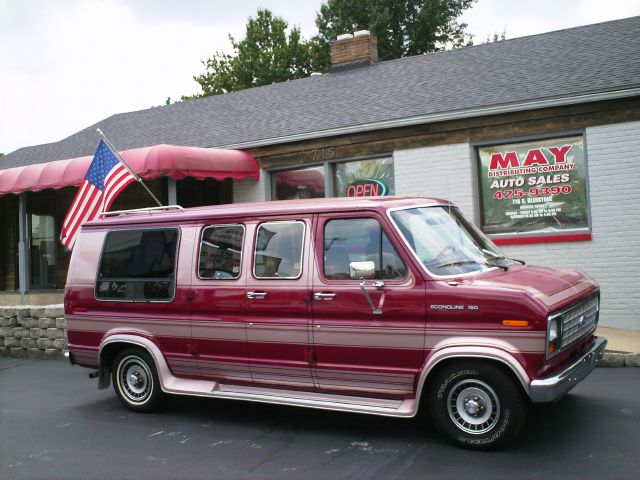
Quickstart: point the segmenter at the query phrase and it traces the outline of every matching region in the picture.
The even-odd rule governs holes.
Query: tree
[[[368,29],[378,38],[379,60],[385,60],[426,53],[471,44],[470,36],[465,33],[466,24],[458,22],[458,16],[476,0],[327,0],[317,13],[316,22],[319,34],[309,40],[303,40],[298,27],[288,28],[288,23],[267,9],[258,9],[256,17],[249,17],[244,38],[238,42],[229,34],[233,50],[231,54],[218,52],[202,62],[206,72],[192,78],[202,87],[202,93],[192,96],[182,96],[181,101],[250,88],[309,76],[313,72],[326,72],[330,65],[330,44],[339,34]],[[171,103],[171,99],[167,97],[166,104]]]
[[[295,79],[308,76],[317,69],[326,69],[326,61],[316,41],[305,41],[301,36],[299,28],[293,27],[287,35],[288,24],[282,17],[274,16],[268,9],[259,9],[255,18],[249,17],[244,38],[237,42],[230,34],[229,36],[234,52],[229,54],[218,52],[202,62],[206,69],[204,73],[193,78],[201,85],[203,93],[192,97],[182,97],[183,100],[196,97],[213,95]]]
[[[506,40],[506,25],[501,35],[496,32],[492,34],[487,34],[487,36],[483,43],[485,44],[498,42],[501,41]]]
[[[322,4],[316,18],[316,25],[319,31],[319,39],[327,55],[329,55],[329,42],[335,39],[339,34],[350,33],[359,30],[370,30],[378,40],[378,56],[380,60],[386,60],[438,51],[463,46],[469,43],[470,36],[465,33],[466,24],[458,22],[458,17],[476,1],[474,0],[329,0]]]

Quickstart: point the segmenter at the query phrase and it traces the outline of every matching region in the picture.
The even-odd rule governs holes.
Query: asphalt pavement
[[[241,402],[173,396],[164,412],[155,414],[134,414],[124,409],[111,390],[97,390],[96,381],[88,378],[89,369],[71,366],[64,361],[0,358],[0,479],[8,479],[218,479],[454,479],[596,479],[637,480],[640,476],[640,368],[598,368],[558,404],[533,406],[525,431],[508,449],[495,452],[466,451],[451,445],[437,432],[426,414],[408,420]]]

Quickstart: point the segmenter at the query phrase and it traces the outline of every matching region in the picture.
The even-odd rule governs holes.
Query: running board
[[[294,406],[337,411],[364,413],[384,416],[405,417],[413,417],[417,410],[416,399],[397,400],[298,391],[246,386],[226,385],[210,381],[181,379],[174,377],[164,383],[163,390],[168,393],[174,394],[247,401]]]

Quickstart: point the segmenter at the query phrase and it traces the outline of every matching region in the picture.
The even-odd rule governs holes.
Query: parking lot
[[[99,391],[87,375],[90,370],[69,366],[65,361],[0,358],[0,479],[72,478],[142,479],[187,478],[191,479],[266,478],[394,479],[398,478],[585,479],[637,479],[640,465],[640,368],[598,369],[561,402],[552,405],[536,406],[521,437],[507,450],[496,452],[473,452],[453,447],[436,431],[426,415],[407,420],[277,406],[196,398],[172,397],[165,412],[154,414],[135,414],[123,409],[111,389]]]

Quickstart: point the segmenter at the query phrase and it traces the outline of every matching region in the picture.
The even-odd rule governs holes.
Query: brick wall
[[[62,350],[67,348],[67,342],[65,322],[63,309],[60,305],[41,307],[0,307],[0,356],[39,358],[62,358]]]
[[[397,195],[418,195],[441,198],[453,201],[468,218],[473,218],[474,209],[473,180],[470,145],[466,143],[394,151],[394,162],[395,190]]]
[[[640,198],[640,121],[599,127],[587,128],[585,140],[588,166],[593,236],[592,241],[585,242],[523,245],[502,247],[507,255],[523,258],[531,263],[568,266],[586,271],[601,284],[602,304],[601,325],[610,327],[640,331],[640,285],[637,278],[640,273]]]
[[[619,124],[587,128],[585,140],[589,175],[590,198],[593,232],[593,240],[585,242],[547,243],[501,247],[506,255],[522,259],[532,264],[569,267],[584,270],[601,283],[602,303],[601,326],[640,331],[640,285],[637,280],[640,269],[640,183],[640,122],[628,122]],[[455,201],[468,218],[474,219],[475,189],[472,166],[473,156],[471,147],[466,143],[396,151],[394,157],[396,193],[441,197]]]
[[[361,35],[354,37],[338,40],[331,43],[331,64],[332,68],[357,62],[376,63],[378,59],[377,44],[377,38],[369,35]]]
[[[233,182],[233,203],[256,202],[262,202],[266,200],[266,178],[268,175],[263,171],[261,173],[259,181],[248,179]]]

